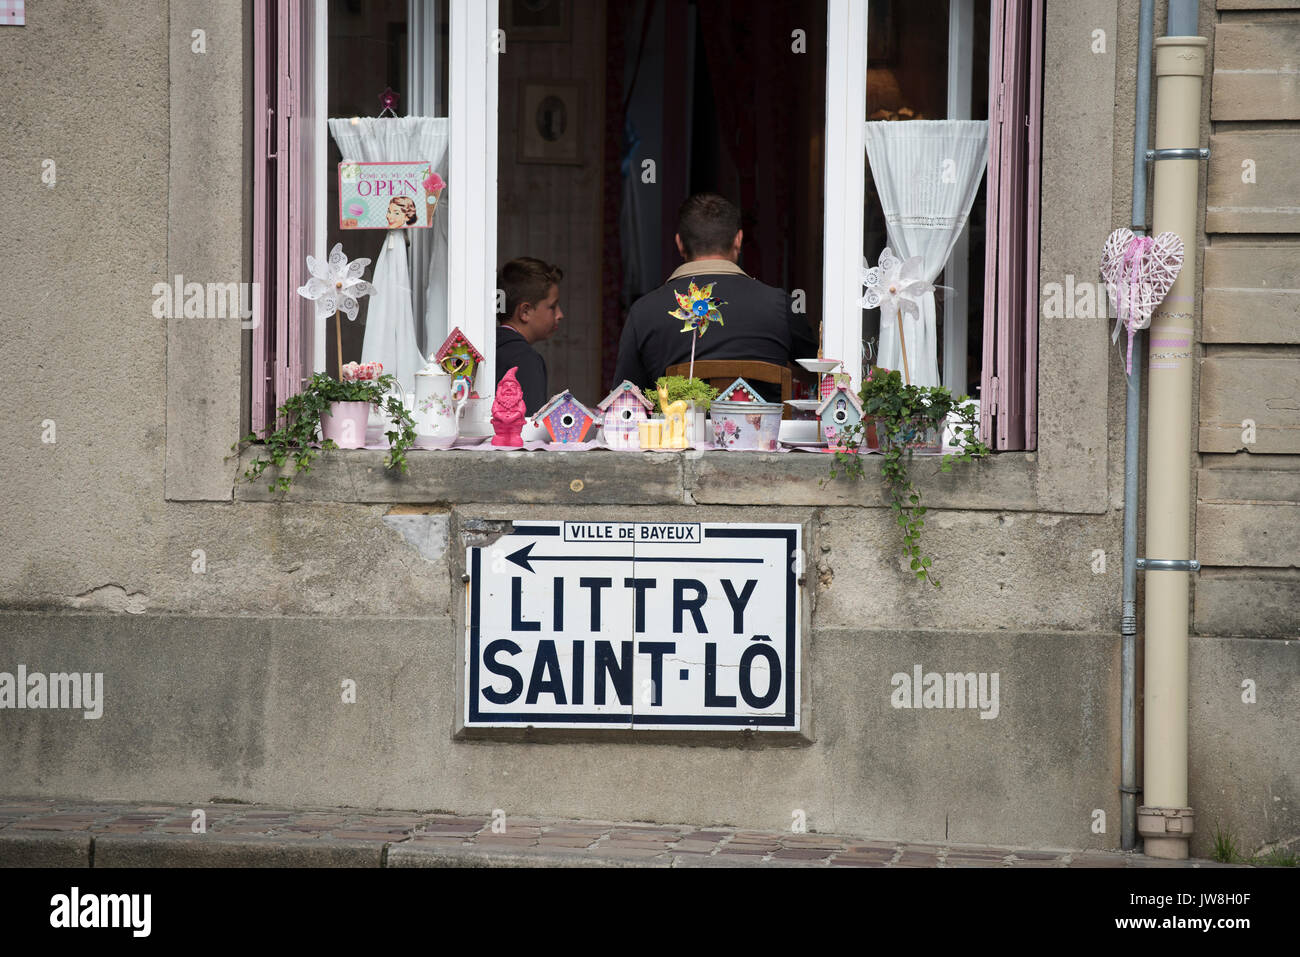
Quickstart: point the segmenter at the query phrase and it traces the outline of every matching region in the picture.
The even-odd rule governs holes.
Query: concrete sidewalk
[[[681,866],[1014,867],[1233,867],[1204,859],[1175,862],[1116,852],[1023,849],[975,845],[923,844],[823,834],[741,830],[731,828],[502,817],[476,816],[331,808],[285,808],[223,803],[189,806],[61,802],[52,800],[0,799],[0,866],[111,867],[466,867]],[[196,811],[203,811],[204,833],[195,833]]]

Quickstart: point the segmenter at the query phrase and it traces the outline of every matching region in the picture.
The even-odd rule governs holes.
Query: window
[[[497,263],[532,255],[565,269],[561,290],[564,318],[554,336],[536,345],[546,361],[551,394],[566,388],[591,405],[613,390],[618,347],[629,307],[661,284],[681,261],[674,241],[677,208],[692,192],[715,191],[735,201],[742,211],[742,264],[747,272],[771,286],[803,292],[798,301],[815,334],[820,308],[822,241],[821,141],[824,127],[826,0],[754,3],[750,0],[572,0],[558,30],[544,33],[512,26],[529,3],[501,0],[502,24],[510,45],[499,62]]]
[[[383,359],[386,368],[411,387],[413,373],[447,336],[448,203],[438,202],[431,217],[411,216],[423,227],[390,232],[382,228],[354,228],[355,214],[384,212],[384,202],[350,202],[344,211],[340,163],[420,162],[449,182],[448,0],[392,0],[362,3],[348,0],[255,0],[255,121],[259,151],[254,163],[254,267],[264,292],[263,313],[274,318],[253,342],[253,423],[258,429],[313,370],[338,376],[338,361]],[[295,293],[306,280],[306,255],[322,259],[338,243],[349,260],[371,259],[365,274],[376,292],[360,299],[357,319],[339,324],[342,342],[337,341],[335,323],[315,321],[312,308]],[[388,208],[415,209],[411,198],[393,196]]]
[[[956,238],[943,282],[950,287],[939,332],[945,349],[929,346],[944,360],[939,381],[958,392],[967,391],[976,374],[965,360],[972,344],[980,344],[979,391],[983,435],[995,449],[1033,449],[1036,444],[1036,384],[1038,173],[1043,0],[1010,0],[898,3],[828,0],[827,181],[846,187],[835,206],[829,187],[827,209],[824,343],[827,355],[843,356],[856,381],[862,370],[854,361],[863,340],[885,339],[881,314],[873,313],[865,328],[855,285],[864,235],[866,256],[874,263],[884,231],[877,226],[881,219],[907,220],[907,209],[882,210],[872,202],[867,184],[860,195],[856,178],[869,136],[859,117],[901,112],[890,103],[913,97],[920,108],[903,103],[912,115],[940,112],[954,120],[980,115],[982,102],[976,91],[980,72],[988,74],[988,163],[983,185],[971,203],[975,223],[986,220],[983,238],[967,229]],[[964,165],[956,152],[932,153],[922,169],[905,162],[906,150],[893,153],[893,168],[868,170],[865,182],[879,188],[888,179],[930,176],[960,187]],[[869,89],[872,57],[907,61],[907,69],[876,77],[880,85]],[[909,89],[897,82],[918,60],[931,62],[933,75]],[[907,54],[895,48],[902,34],[901,18],[926,14],[909,34]],[[988,36],[987,69],[973,41]],[[878,33],[873,43],[868,28],[868,5]],[[945,85],[936,81],[941,69],[947,73]],[[987,9],[987,33],[980,27]],[[983,309],[976,297],[983,286]]]
[[[880,318],[860,308],[862,260],[877,257],[885,219],[880,171],[869,168],[867,120],[882,111],[900,114],[912,89],[899,89],[893,106],[869,74],[904,62],[913,78],[929,70],[912,114],[951,120],[989,115],[987,171],[958,228],[936,306],[936,358],[943,383],[967,392],[977,374],[966,354],[977,350],[984,433],[1000,449],[1035,447],[1038,165],[1043,0],[818,0],[754,6],[731,0],[576,0],[540,7],[517,0],[402,0],[361,4],[345,0],[255,0],[258,60],[255,121],[266,150],[255,162],[255,266],[266,290],[268,322],[254,342],[254,426],[313,369],[331,370],[333,331],[316,325],[294,291],[304,280],[304,257],[343,239],[348,256],[378,259],[371,237],[339,231],[334,170],[350,116],[373,117],[384,84],[404,98],[398,111],[441,121],[449,199],[440,224],[445,261],[411,243],[410,320],[393,326],[428,355],[455,325],[484,353],[480,382],[495,380],[495,268],[510,257],[533,254],[566,268],[565,322],[548,355],[552,394],[566,387],[592,403],[611,385],[612,351],[627,302],[675,265],[670,214],[689,192],[710,188],[738,197],[747,215],[745,265],[761,262],[764,282],[802,291],[812,326],[820,328],[823,351],[860,382],[864,341],[880,339]],[[775,84],[773,37],[790,52],[801,30],[807,67]],[[348,359],[373,321],[374,300],[343,336]],[[622,203],[611,202],[611,189],[630,188]]]

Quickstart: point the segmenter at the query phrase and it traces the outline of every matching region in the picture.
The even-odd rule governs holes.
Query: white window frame
[[[322,260],[327,256],[327,229],[332,211],[327,209],[327,198],[330,170],[325,159],[329,154],[328,110],[322,106],[316,113],[311,131],[315,145],[314,156],[319,157],[312,172],[315,210],[315,231],[308,244],[313,255]],[[314,103],[328,104],[328,0],[313,0],[313,71],[310,81],[314,86]],[[325,372],[327,365],[326,345],[328,317],[315,320],[313,334],[313,367],[315,372]],[[423,73],[425,88],[413,102],[431,103],[437,90],[437,82],[434,78],[437,68],[437,48],[432,47],[424,52],[429,67]],[[489,340],[479,331],[471,331],[472,323],[461,323],[462,329],[474,344],[483,343],[481,350],[485,356],[494,354],[495,330]],[[449,9],[482,13],[484,8],[495,8],[492,3],[475,3],[464,0],[449,0]],[[412,28],[409,32],[409,62],[415,64],[418,30]],[[451,219],[448,226],[449,241],[456,218],[456,204],[451,202]],[[494,62],[490,78],[493,93],[492,106],[495,115],[495,93],[496,75]],[[453,145],[456,140],[455,110],[452,110],[451,133]],[[492,186],[492,200],[494,211],[496,188],[494,175]],[[452,56],[448,64],[453,70],[457,61]],[[450,183],[455,175],[451,166],[448,174]],[[445,335],[457,323],[449,322]],[[492,148],[494,158],[496,145],[494,135]],[[495,244],[495,226],[490,241]],[[449,23],[449,31],[455,29]],[[449,162],[455,162],[449,154]],[[495,31],[495,20],[491,29]]]
[[[314,91],[313,102],[320,105],[315,114],[311,134],[314,141],[314,156],[318,158],[313,171],[312,196],[315,204],[314,233],[307,244],[318,260],[324,261],[328,256],[327,235],[330,213],[327,208],[329,143],[328,136],[328,21],[329,13],[327,0],[316,0],[314,15],[312,82]],[[326,345],[328,317],[318,317],[313,319],[312,353],[313,371],[324,373],[327,367]]]
[[[459,325],[484,354],[484,381],[495,381],[496,231],[497,213],[498,3],[479,0],[450,0],[450,106],[449,191],[454,190],[455,200],[450,206],[449,230],[448,325]],[[825,183],[838,183],[837,190],[824,190],[823,354],[841,359],[856,388],[862,377],[862,323],[860,270],[862,255],[865,149],[863,127],[866,112],[867,0],[827,0],[827,83]]]
[[[480,382],[495,383],[497,200],[498,49],[507,39],[498,30],[498,3],[493,0],[449,0],[449,103],[450,133],[448,177],[449,206],[448,235],[448,330],[457,325],[483,354]]]
[[[825,133],[822,351],[827,358],[843,360],[842,371],[850,375],[853,390],[860,386],[862,375],[862,309],[861,304],[865,187],[865,132],[867,77],[867,0],[827,0],[826,113]]]

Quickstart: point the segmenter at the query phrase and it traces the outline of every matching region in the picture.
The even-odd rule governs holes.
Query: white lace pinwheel
[[[869,268],[864,259],[862,265],[862,284],[865,291],[860,301],[863,308],[874,309],[883,306],[891,306],[903,315],[920,317],[920,300],[922,296],[935,291],[935,283],[925,281],[923,257],[914,256],[904,261],[893,255],[893,250],[887,246],[881,250],[879,263]]]
[[[876,267],[868,267],[864,259],[862,277],[865,293],[859,303],[865,308],[871,309],[886,306],[898,311],[902,315],[920,318],[922,297],[935,291],[934,284],[924,279],[923,257],[915,256],[904,261],[897,258],[888,246],[881,252]]]
[[[371,284],[361,279],[365,269],[370,263],[370,259],[362,258],[349,262],[344,254],[340,243],[333,247],[325,263],[310,255],[306,257],[307,266],[311,277],[308,282],[297,290],[299,295],[315,302],[316,319],[323,319],[342,311],[351,322],[356,319],[359,308],[358,298],[373,291]]]
[[[880,288],[881,270],[879,266],[871,267],[864,257],[861,272],[861,277],[864,289],[864,294],[860,302],[863,307],[869,309],[879,308],[881,301]]]

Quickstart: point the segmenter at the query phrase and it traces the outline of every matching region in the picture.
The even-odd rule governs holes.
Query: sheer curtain
[[[379,361],[409,391],[414,389],[414,373],[425,365],[424,355],[442,343],[446,328],[447,190],[443,194],[432,228],[425,230],[394,230],[382,235],[371,281],[376,288],[370,297],[362,350],[362,362]],[[445,179],[450,128],[448,118],[414,116],[401,118],[332,118],[327,122],[345,162],[427,162]],[[416,327],[417,308],[422,308],[427,349],[422,353]],[[408,236],[415,265],[408,261]],[[427,343],[436,338],[431,349]]]
[[[870,121],[865,124],[866,153],[885,216],[891,248],[900,259],[922,256],[924,280],[934,282],[942,271],[965,224],[983,176],[987,159],[987,121],[954,120]],[[937,355],[936,304],[933,292],[923,295],[919,318],[907,314],[901,319],[905,343],[899,341],[899,319],[895,309],[882,305],[878,364],[889,369],[903,369],[902,348],[905,344],[911,384],[937,387],[940,383]],[[879,251],[867,251],[869,260]]]

